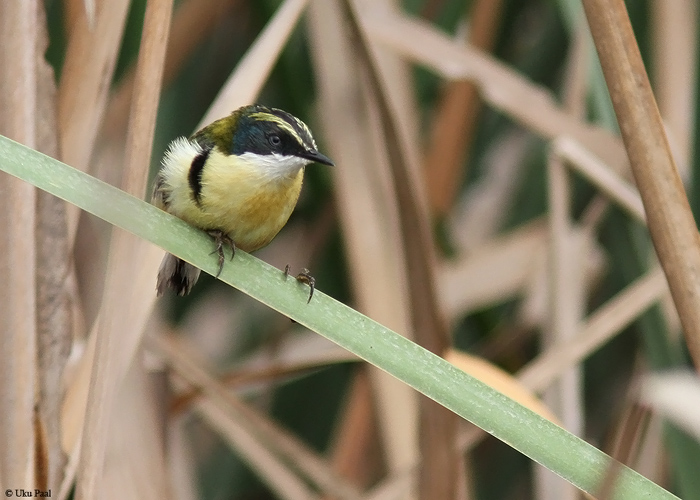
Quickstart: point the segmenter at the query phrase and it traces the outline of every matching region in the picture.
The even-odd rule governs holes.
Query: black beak
[[[314,162],[331,166],[335,166],[334,165],[333,161],[326,156],[314,150],[308,150],[296,156],[298,156],[311,161]]]

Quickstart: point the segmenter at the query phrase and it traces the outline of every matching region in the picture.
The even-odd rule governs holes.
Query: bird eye
[[[278,146],[281,144],[281,140],[279,136],[280,135],[272,134],[274,135],[270,135],[268,138],[269,143],[273,146]]]

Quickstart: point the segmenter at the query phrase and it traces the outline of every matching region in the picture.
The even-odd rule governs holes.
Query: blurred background
[[[574,0],[308,0],[174,0],[169,32],[158,32],[146,8],[169,10],[165,0],[47,0],[36,3],[36,50],[41,62],[45,15],[47,71],[40,70],[52,137],[34,146],[109,183],[124,186],[124,167],[131,155],[130,118],[140,111],[131,97],[145,86],[135,70],[147,35],[164,43],[164,55],[152,64],[163,68],[161,93],[147,105],[157,112],[151,156],[136,167],[144,181],[134,195],[150,198],[150,184],[169,141],[196,131],[213,102],[220,117],[248,101],[285,109],[310,125],[321,151],[337,166],[309,165],[298,207],[279,236],[256,256],[278,268],[309,269],[320,290],[406,336],[508,394],[683,498],[700,498],[699,390],[677,315],[658,265],[581,4]],[[113,400],[102,486],[115,498],[143,498],[163,490],[176,499],[364,498],[573,499],[584,495],[505,444],[419,398],[414,391],[294,322],[204,273],[190,296],[154,299],[154,278],[161,252],[130,256],[139,279],[128,292],[143,306],[134,339],[151,338],[130,352]],[[95,334],[116,282],[108,258],[115,250],[111,227],[100,219],[56,206],[63,272],[58,284],[64,309],[58,354],[37,369],[37,377],[60,380],[44,432],[60,434],[61,444],[52,441],[47,480],[63,498],[72,498],[81,444],[93,430],[83,419]],[[698,7],[693,0],[639,0],[626,3],[636,38],[649,75],[675,160],[696,217],[700,206],[696,144]],[[231,395],[227,414],[211,403]],[[222,87],[233,93],[233,101],[219,100]],[[133,325],[124,311],[124,331]],[[674,375],[653,375],[673,368]]]

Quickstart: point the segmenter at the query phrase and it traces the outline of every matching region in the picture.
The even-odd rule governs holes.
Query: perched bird
[[[162,161],[162,166],[155,179],[152,204],[209,233],[214,239],[219,259],[219,276],[224,264],[224,246],[230,246],[233,255],[236,248],[251,252],[266,246],[277,234],[286,223],[296,205],[302,186],[304,167],[311,162],[333,165],[332,161],[318,151],[310,130],[303,122],[285,111],[258,105],[247,105],[205,127],[188,139],[181,137],[171,142]],[[167,286],[180,295],[187,295],[199,277],[200,269],[170,254],[166,254],[159,268],[156,289],[160,297]],[[313,292],[313,280],[305,269],[297,278],[311,286],[310,299]]]

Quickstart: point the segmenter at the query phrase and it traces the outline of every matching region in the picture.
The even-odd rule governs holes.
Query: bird
[[[305,166],[311,163],[334,165],[331,159],[319,152],[310,130],[302,121],[286,111],[253,103],[239,108],[229,115],[211,123],[188,138],[178,137],[168,145],[155,178],[151,203],[157,207],[208,233],[214,240],[219,265],[216,277],[220,276],[225,260],[224,247],[230,247],[232,259],[237,248],[250,253],[269,244],[287,222],[297,203],[302,186]],[[156,285],[157,296],[161,296],[168,287],[181,296],[188,295],[200,276],[200,269],[167,252],[159,268]],[[312,298],[315,281],[305,268],[296,278],[310,286],[309,302]],[[285,277],[290,273],[287,265]]]

